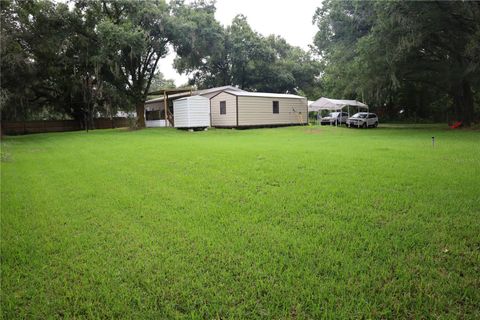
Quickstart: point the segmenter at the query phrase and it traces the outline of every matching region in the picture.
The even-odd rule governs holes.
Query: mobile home
[[[173,123],[165,120],[165,116],[166,114],[164,104],[164,96],[151,99],[145,102],[145,109],[146,127],[156,127],[173,126]],[[192,96],[201,96],[210,99],[211,97],[224,90],[235,91],[242,91],[241,89],[231,86],[225,86],[219,87],[193,91],[186,89],[181,92],[175,93],[167,96],[168,106],[169,110],[173,111],[173,105],[172,101],[183,97]],[[175,92],[175,89],[171,90]]]
[[[289,94],[278,94],[254,92],[223,90],[210,98],[211,127],[253,127],[270,126],[293,125],[302,125],[308,123],[308,112],[307,99],[301,96]]]

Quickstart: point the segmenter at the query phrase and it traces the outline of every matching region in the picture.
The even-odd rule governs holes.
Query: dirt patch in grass
[[[11,154],[7,151],[7,144],[3,142],[2,143],[0,149],[0,162],[4,163],[9,162],[13,161],[12,160]]]
[[[5,152],[2,151],[0,155],[1,157],[1,162],[4,163],[11,162],[12,160],[12,159],[9,153]]]

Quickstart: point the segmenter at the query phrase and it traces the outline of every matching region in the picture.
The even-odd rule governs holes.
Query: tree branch
[[[156,58],[154,65],[151,71],[150,72],[149,78],[146,85],[145,89],[143,93],[143,99],[146,99],[151,83],[152,80],[155,73],[156,68],[161,56],[159,54]]]

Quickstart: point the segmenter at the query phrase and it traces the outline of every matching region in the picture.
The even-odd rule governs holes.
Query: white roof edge
[[[178,98],[179,99],[174,99],[174,101],[178,100],[195,99],[204,99],[209,100],[209,99],[203,96],[199,95],[192,95],[194,96],[189,96]]]
[[[235,91],[245,91],[241,89],[230,85],[228,85],[226,86],[216,87],[212,88],[195,91],[194,93],[198,95],[206,94],[215,92],[228,90]]]

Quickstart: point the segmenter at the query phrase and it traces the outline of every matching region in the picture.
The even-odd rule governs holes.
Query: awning
[[[353,106],[359,108],[368,109],[367,105],[361,102],[354,100],[343,100],[333,99],[322,97],[309,105],[308,110],[311,111],[329,110],[334,111],[338,111],[342,109],[347,106]]]
[[[177,93],[183,93],[195,91],[195,89],[191,87],[186,87],[188,88],[172,88],[162,89],[155,91],[149,92],[148,94],[149,96],[156,95],[162,95],[166,94],[169,95]]]

